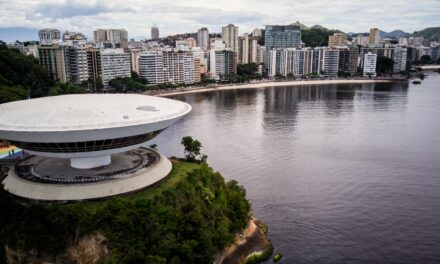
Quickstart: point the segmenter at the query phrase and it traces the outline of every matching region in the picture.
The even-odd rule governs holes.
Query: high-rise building
[[[365,54],[363,62],[363,75],[366,76],[376,76],[376,68],[377,58],[377,54],[376,54],[369,52],[366,54]]]
[[[154,26],[151,29],[151,39],[154,40],[158,40],[160,36],[159,33],[159,29],[156,25],[152,25]]]
[[[253,37],[245,32],[241,38],[240,36],[238,40],[239,42],[238,63],[246,64],[249,63],[258,63],[258,46],[259,48],[258,41],[259,37]]]
[[[239,39],[239,46],[238,59],[238,63],[244,64],[248,64],[249,63],[250,51],[250,46],[249,35],[250,34],[246,33],[241,37]]]
[[[196,83],[200,83],[201,81],[201,68],[200,59],[198,58],[194,58],[194,82]]]
[[[197,41],[193,38],[188,38],[186,39],[185,40],[185,41],[189,47],[190,48],[196,47],[197,45]]]
[[[101,59],[102,81],[104,87],[108,88],[108,85],[111,80],[118,77],[131,77],[130,54],[123,51],[123,49],[106,49],[101,51],[100,55]]]
[[[352,47],[350,48],[338,48],[339,52],[339,62],[338,71],[340,72],[344,72],[348,73],[352,76],[353,76],[357,73],[358,65],[358,60],[359,52],[357,47]]]
[[[265,46],[258,46],[257,51],[257,64],[265,64],[266,54],[266,50]]]
[[[255,37],[263,37],[263,30],[258,28],[255,28],[252,32],[252,36]]]
[[[373,46],[377,46],[379,44],[380,38],[380,32],[378,28],[372,28],[370,29],[369,38],[369,44]]]
[[[80,83],[89,79],[88,66],[87,55],[87,51],[85,45],[75,45],[67,48],[67,56],[68,56],[67,60],[68,66],[69,80],[72,82]]]
[[[127,47],[128,43],[128,32],[124,29],[98,29],[94,31],[94,43],[99,46],[103,46],[107,47],[116,48]]]
[[[238,26],[234,26],[233,24],[229,24],[226,26],[222,27],[222,38],[226,46],[226,48],[228,48],[237,53],[237,55],[239,51],[238,44]]]
[[[190,84],[194,83],[196,78],[194,59],[193,54],[189,52],[179,51],[164,51],[161,53],[141,54],[139,58],[139,72],[141,77],[149,81],[149,83],[154,84],[169,82],[175,84],[182,84],[180,83]],[[198,60],[198,66],[200,70],[200,60]]]
[[[165,82],[164,75],[164,67],[163,58],[162,54],[156,53],[151,53],[147,54],[141,54],[139,58],[139,73],[140,77],[146,80],[151,84],[157,84]]]
[[[329,36],[328,43],[328,47],[333,47],[346,46],[347,44],[347,35],[343,33],[335,33],[331,36]]]
[[[402,71],[405,71],[407,67],[407,50],[406,48],[396,47],[394,53],[393,58],[394,62],[393,71],[394,73],[398,73]]]
[[[53,76],[54,80],[61,82],[65,82],[69,81],[69,73],[67,57],[67,46],[63,46],[56,44],[51,45],[43,45],[38,47],[39,59],[39,63]]]
[[[300,26],[296,25],[267,25],[265,29],[265,36],[266,58],[266,62],[270,62],[269,61],[270,50],[274,49],[283,48],[299,48],[301,44],[301,37]]]
[[[215,78],[220,80],[228,78],[230,76],[235,75],[237,70],[236,63],[236,52],[228,49],[221,50],[210,50],[210,72]]]
[[[164,71],[164,77],[166,82],[175,83],[179,84],[180,83],[190,84],[194,83],[195,74],[194,71],[194,59],[192,54],[188,52],[165,51],[163,54],[163,61],[165,70]]]
[[[208,49],[209,45],[209,32],[207,28],[206,27],[202,27],[204,28],[199,29],[197,33],[197,46],[202,48],[203,49]]]
[[[226,46],[223,40],[224,39],[218,38],[211,38],[209,43],[210,43],[209,45],[210,49],[215,49],[219,50],[227,48],[226,47]]]
[[[98,90],[97,83],[97,82],[101,77],[102,72],[101,63],[101,55],[100,57],[101,49],[99,48],[90,47],[86,50],[87,54],[88,72],[89,79],[93,82],[93,90],[96,91]]]
[[[131,71],[135,72],[139,74],[139,58],[141,53],[141,49],[135,48],[137,49],[130,49],[130,55]]]
[[[39,37],[40,46],[41,45],[48,45],[55,44],[61,42],[61,35],[59,30],[57,29],[42,29],[38,31]]]
[[[278,74],[285,76],[292,75],[298,78],[302,77],[304,75],[313,74],[317,74],[321,71],[323,50],[321,49],[302,48],[298,49],[294,48],[286,48],[284,49],[274,49],[270,51],[269,74],[272,77]]]
[[[367,36],[361,35],[357,35],[354,39],[354,43],[358,45],[364,46],[368,46],[369,42],[369,37]]]
[[[322,69],[325,75],[331,77],[337,77],[339,65],[339,50],[337,49],[324,49],[323,52],[323,56]]]

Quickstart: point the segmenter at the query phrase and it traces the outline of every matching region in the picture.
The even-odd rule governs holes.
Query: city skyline
[[[253,1],[244,0],[238,2],[228,1],[220,3],[208,3],[198,0],[185,1],[185,4],[160,1],[150,3],[134,0],[106,2],[102,1],[72,1],[41,0],[37,1],[3,1],[0,19],[0,30],[11,28],[35,29],[44,28],[57,28],[61,30],[67,30],[83,32],[86,36],[91,36],[94,29],[106,27],[123,28],[129,32],[129,38],[148,38],[152,24],[156,24],[160,28],[161,36],[187,32],[195,32],[202,27],[207,27],[210,32],[221,32],[222,26],[232,23],[239,27],[239,35],[268,24],[289,24],[298,20],[309,27],[317,24],[334,29],[339,29],[345,32],[368,32],[369,28],[376,27],[385,31],[400,29],[411,33],[415,31],[440,24],[440,1],[430,0],[415,4],[408,0],[387,2],[388,8],[384,9],[382,2],[375,0],[359,3],[353,3],[347,0],[331,1],[316,1],[312,2],[299,0],[294,3],[283,0],[267,2],[259,0]]]

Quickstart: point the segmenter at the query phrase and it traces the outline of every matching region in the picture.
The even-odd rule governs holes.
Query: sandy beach
[[[188,88],[179,90],[161,91],[156,94],[149,94],[159,96],[170,96],[183,94],[194,93],[199,93],[204,92],[225,90],[244,89],[249,89],[271,87],[293,86],[310,85],[317,85],[340,84],[354,84],[371,83],[390,82],[394,80],[378,79],[353,80],[347,79],[339,79],[337,80],[312,80],[302,81],[298,80],[290,81],[284,81],[262,82],[242,84],[230,85],[226,85],[211,87],[206,87]]]

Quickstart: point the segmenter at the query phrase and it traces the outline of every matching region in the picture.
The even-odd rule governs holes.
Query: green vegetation
[[[306,47],[313,47],[328,46],[328,38],[329,36],[334,34],[335,33],[342,33],[341,31],[337,30],[330,30],[323,27],[322,27],[315,26],[309,29],[302,29],[301,32],[301,39],[305,44]]]
[[[440,39],[440,27],[429,27],[431,28],[422,29],[424,30],[414,32],[412,35],[416,37],[423,37],[432,41],[439,41]]]
[[[387,75],[385,74],[392,75],[393,73],[394,61],[393,59],[382,56],[379,56],[377,59],[376,72],[380,75]]]
[[[280,261],[282,259],[283,255],[280,253],[279,253],[275,255],[274,258],[274,263],[276,263]]]
[[[260,263],[267,260],[272,256],[273,252],[273,247],[270,243],[270,245],[266,250],[262,250],[257,252],[255,252],[246,257],[245,261],[244,259],[244,264],[253,264]]]
[[[260,80],[262,79],[262,75],[258,73],[258,64],[254,63],[250,63],[248,64],[238,64],[237,67],[237,75],[236,77],[238,82],[241,82],[248,81],[256,79]]]
[[[160,184],[144,191],[123,197],[117,197],[97,202],[82,202],[73,204],[59,205],[29,204],[25,205],[14,200],[4,191],[0,190],[0,204],[2,211],[0,218],[0,262],[5,260],[5,246],[27,252],[35,250],[39,257],[60,255],[64,253],[67,247],[83,236],[99,232],[105,236],[111,253],[102,263],[212,263],[216,253],[232,242],[234,233],[243,229],[247,224],[250,208],[249,204],[245,197],[245,190],[234,181],[225,183],[223,177],[204,164],[200,164],[178,161],[173,161],[174,165],[171,174]]]
[[[52,95],[70,94],[77,93],[86,93],[87,83],[83,87],[72,83],[54,83],[53,79],[49,72],[44,69],[33,56],[25,56],[15,49],[10,49],[2,42],[0,42],[0,103],[4,103],[14,101],[45,96]]]
[[[203,154],[200,152],[202,145],[198,140],[194,140],[193,138],[189,136],[185,136],[184,138],[183,136],[181,143],[184,147],[184,151],[185,155],[187,161],[192,162],[197,162],[206,163],[208,156]]]
[[[29,96],[32,97],[39,97],[47,95],[50,89],[54,84],[51,76],[44,68],[39,65],[37,60],[34,57],[22,55],[18,50],[10,49],[2,42],[0,42],[0,102],[2,103],[11,101],[24,99]]]
[[[48,95],[52,96],[56,95],[69,94],[77,94],[86,93],[87,91],[85,88],[72,83],[57,83],[51,88],[50,89]]]

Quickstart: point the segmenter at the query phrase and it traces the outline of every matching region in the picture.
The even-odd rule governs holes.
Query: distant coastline
[[[169,90],[164,90],[152,92],[145,93],[145,94],[158,96],[170,96],[193,93],[200,93],[205,92],[226,90],[245,89],[250,89],[270,87],[294,86],[309,85],[318,85],[341,84],[352,84],[375,83],[384,83],[396,81],[401,81],[405,79],[399,79],[346,79],[324,80],[303,80],[281,81],[260,82],[241,84],[236,84],[224,85],[209,87],[196,87],[184,88]]]

